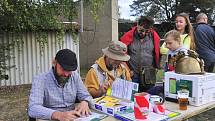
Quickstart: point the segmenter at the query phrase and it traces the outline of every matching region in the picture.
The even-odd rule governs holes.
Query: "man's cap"
[[[63,50],[59,50],[56,55],[55,59],[61,66],[64,70],[69,71],[75,71],[77,68],[77,63],[76,54],[72,51],[68,49],[61,49]]]
[[[104,54],[105,55],[112,59],[122,61],[127,61],[131,58],[129,57],[131,56],[127,55],[127,46],[123,43],[119,41],[112,41],[108,44],[110,45],[104,49],[102,49],[102,50]]]

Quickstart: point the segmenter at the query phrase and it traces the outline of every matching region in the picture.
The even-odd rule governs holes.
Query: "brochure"
[[[81,117],[74,120],[75,121],[99,121],[107,117],[107,116],[108,115],[99,113],[93,112],[92,111],[91,115],[90,115],[86,117]]]

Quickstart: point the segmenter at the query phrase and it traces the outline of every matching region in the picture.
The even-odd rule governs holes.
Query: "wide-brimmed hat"
[[[129,57],[131,56],[127,55],[127,46],[123,43],[119,41],[112,41],[108,44],[110,45],[104,49],[102,49],[102,50],[104,54],[105,55],[112,59],[117,60],[123,61],[127,61],[131,58]]]
[[[72,51],[68,49],[61,49],[63,50],[59,50],[56,55],[55,59],[61,66],[64,70],[69,71],[75,71],[77,68],[77,61],[76,54]]]

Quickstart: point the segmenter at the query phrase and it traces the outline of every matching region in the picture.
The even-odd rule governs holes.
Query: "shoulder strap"
[[[189,35],[188,33],[184,38],[183,40],[183,44],[184,42]]]
[[[98,79],[100,83],[101,86],[104,82],[105,80],[105,79],[107,76],[107,74],[100,68],[98,64],[94,63],[96,64],[94,64],[90,67],[94,68],[95,71]]]
[[[126,66],[122,63],[120,64],[122,68],[122,72],[121,79],[127,80],[126,79]]]

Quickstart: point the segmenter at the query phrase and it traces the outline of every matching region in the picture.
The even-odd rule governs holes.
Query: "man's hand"
[[[57,111],[53,113],[51,117],[52,119],[52,120],[67,121],[72,121],[77,118],[81,116],[80,114],[81,113],[75,110],[73,110],[71,111],[61,112]]]
[[[89,108],[88,103],[87,101],[81,101],[77,106],[75,109],[75,111],[78,111],[81,115],[82,116],[87,116],[91,114],[91,112]]]
[[[99,89],[101,93],[101,95],[105,94],[106,93],[108,88],[109,88],[110,84],[110,83],[111,82],[107,81],[102,85],[101,85]]]

